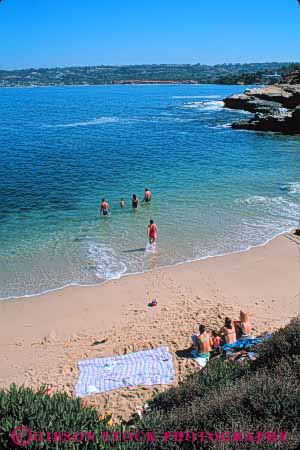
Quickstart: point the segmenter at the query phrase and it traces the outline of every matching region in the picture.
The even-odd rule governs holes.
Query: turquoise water
[[[250,246],[258,245],[297,224],[300,213],[300,138],[231,130],[228,123],[246,117],[245,113],[223,109],[222,97],[244,90],[240,86],[192,85],[158,86],[116,86],[0,89],[0,133],[1,155],[0,180],[0,225],[1,247],[0,272],[0,298],[35,294],[70,284],[94,284],[129,273],[140,272],[162,266],[246,249]],[[145,252],[147,222],[154,218],[159,228],[159,242],[155,253]],[[153,191],[153,202],[133,212],[130,206],[131,195],[135,192],[141,199],[145,186]],[[109,201],[112,211],[110,218],[100,218],[98,206],[103,196]],[[125,211],[118,208],[121,196],[127,199]]]

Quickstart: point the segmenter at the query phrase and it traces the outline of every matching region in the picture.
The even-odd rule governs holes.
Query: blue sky
[[[5,0],[0,6],[0,69],[81,65],[163,63],[194,63],[213,64],[227,62],[300,61],[300,7],[295,0],[172,0]]]

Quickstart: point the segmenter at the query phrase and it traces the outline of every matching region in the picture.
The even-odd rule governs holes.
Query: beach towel
[[[209,357],[205,356],[205,357],[199,355],[199,354],[196,349],[195,349],[191,351],[191,355],[194,360],[199,364],[201,368],[204,368],[207,364],[209,360]]]
[[[78,363],[80,374],[75,389],[77,397],[83,397],[92,394],[106,392],[114,389],[142,385],[168,384],[174,382],[174,372],[172,356],[167,347],[161,347],[156,349],[137,352],[120,356],[83,360]]]
[[[271,338],[272,334],[268,334],[268,335],[262,337],[247,339],[242,339],[231,344],[227,344],[221,347],[226,352],[233,352],[236,350],[241,350],[245,349],[245,350],[249,349],[253,346],[261,343],[265,340]]]

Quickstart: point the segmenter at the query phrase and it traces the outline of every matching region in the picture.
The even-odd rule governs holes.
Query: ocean
[[[115,85],[111,86],[94,86],[0,89],[0,136],[1,154],[0,177],[0,299],[33,295],[72,284],[93,285],[127,274],[146,271],[160,267],[243,250],[259,245],[298,224],[300,213],[300,138],[273,134],[231,130],[230,122],[247,117],[247,113],[224,109],[222,100],[225,96],[244,91],[244,86],[194,85]],[[158,245],[154,253],[146,252],[146,227],[152,217],[159,227]],[[140,205],[137,211],[131,211],[131,196],[136,193],[141,201],[146,187],[153,191],[152,203]],[[99,217],[99,203],[104,196],[111,205],[110,217]],[[120,197],[126,198],[126,207],[122,210],[119,206]]]

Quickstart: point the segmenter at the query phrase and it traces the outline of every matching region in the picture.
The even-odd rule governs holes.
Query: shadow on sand
[[[191,358],[191,347],[189,347],[189,348],[181,350],[179,350],[175,352],[178,357],[181,358]]]
[[[135,249],[128,250],[124,250],[123,253],[127,253],[140,252],[145,252],[146,250],[146,248],[144,247]]]

